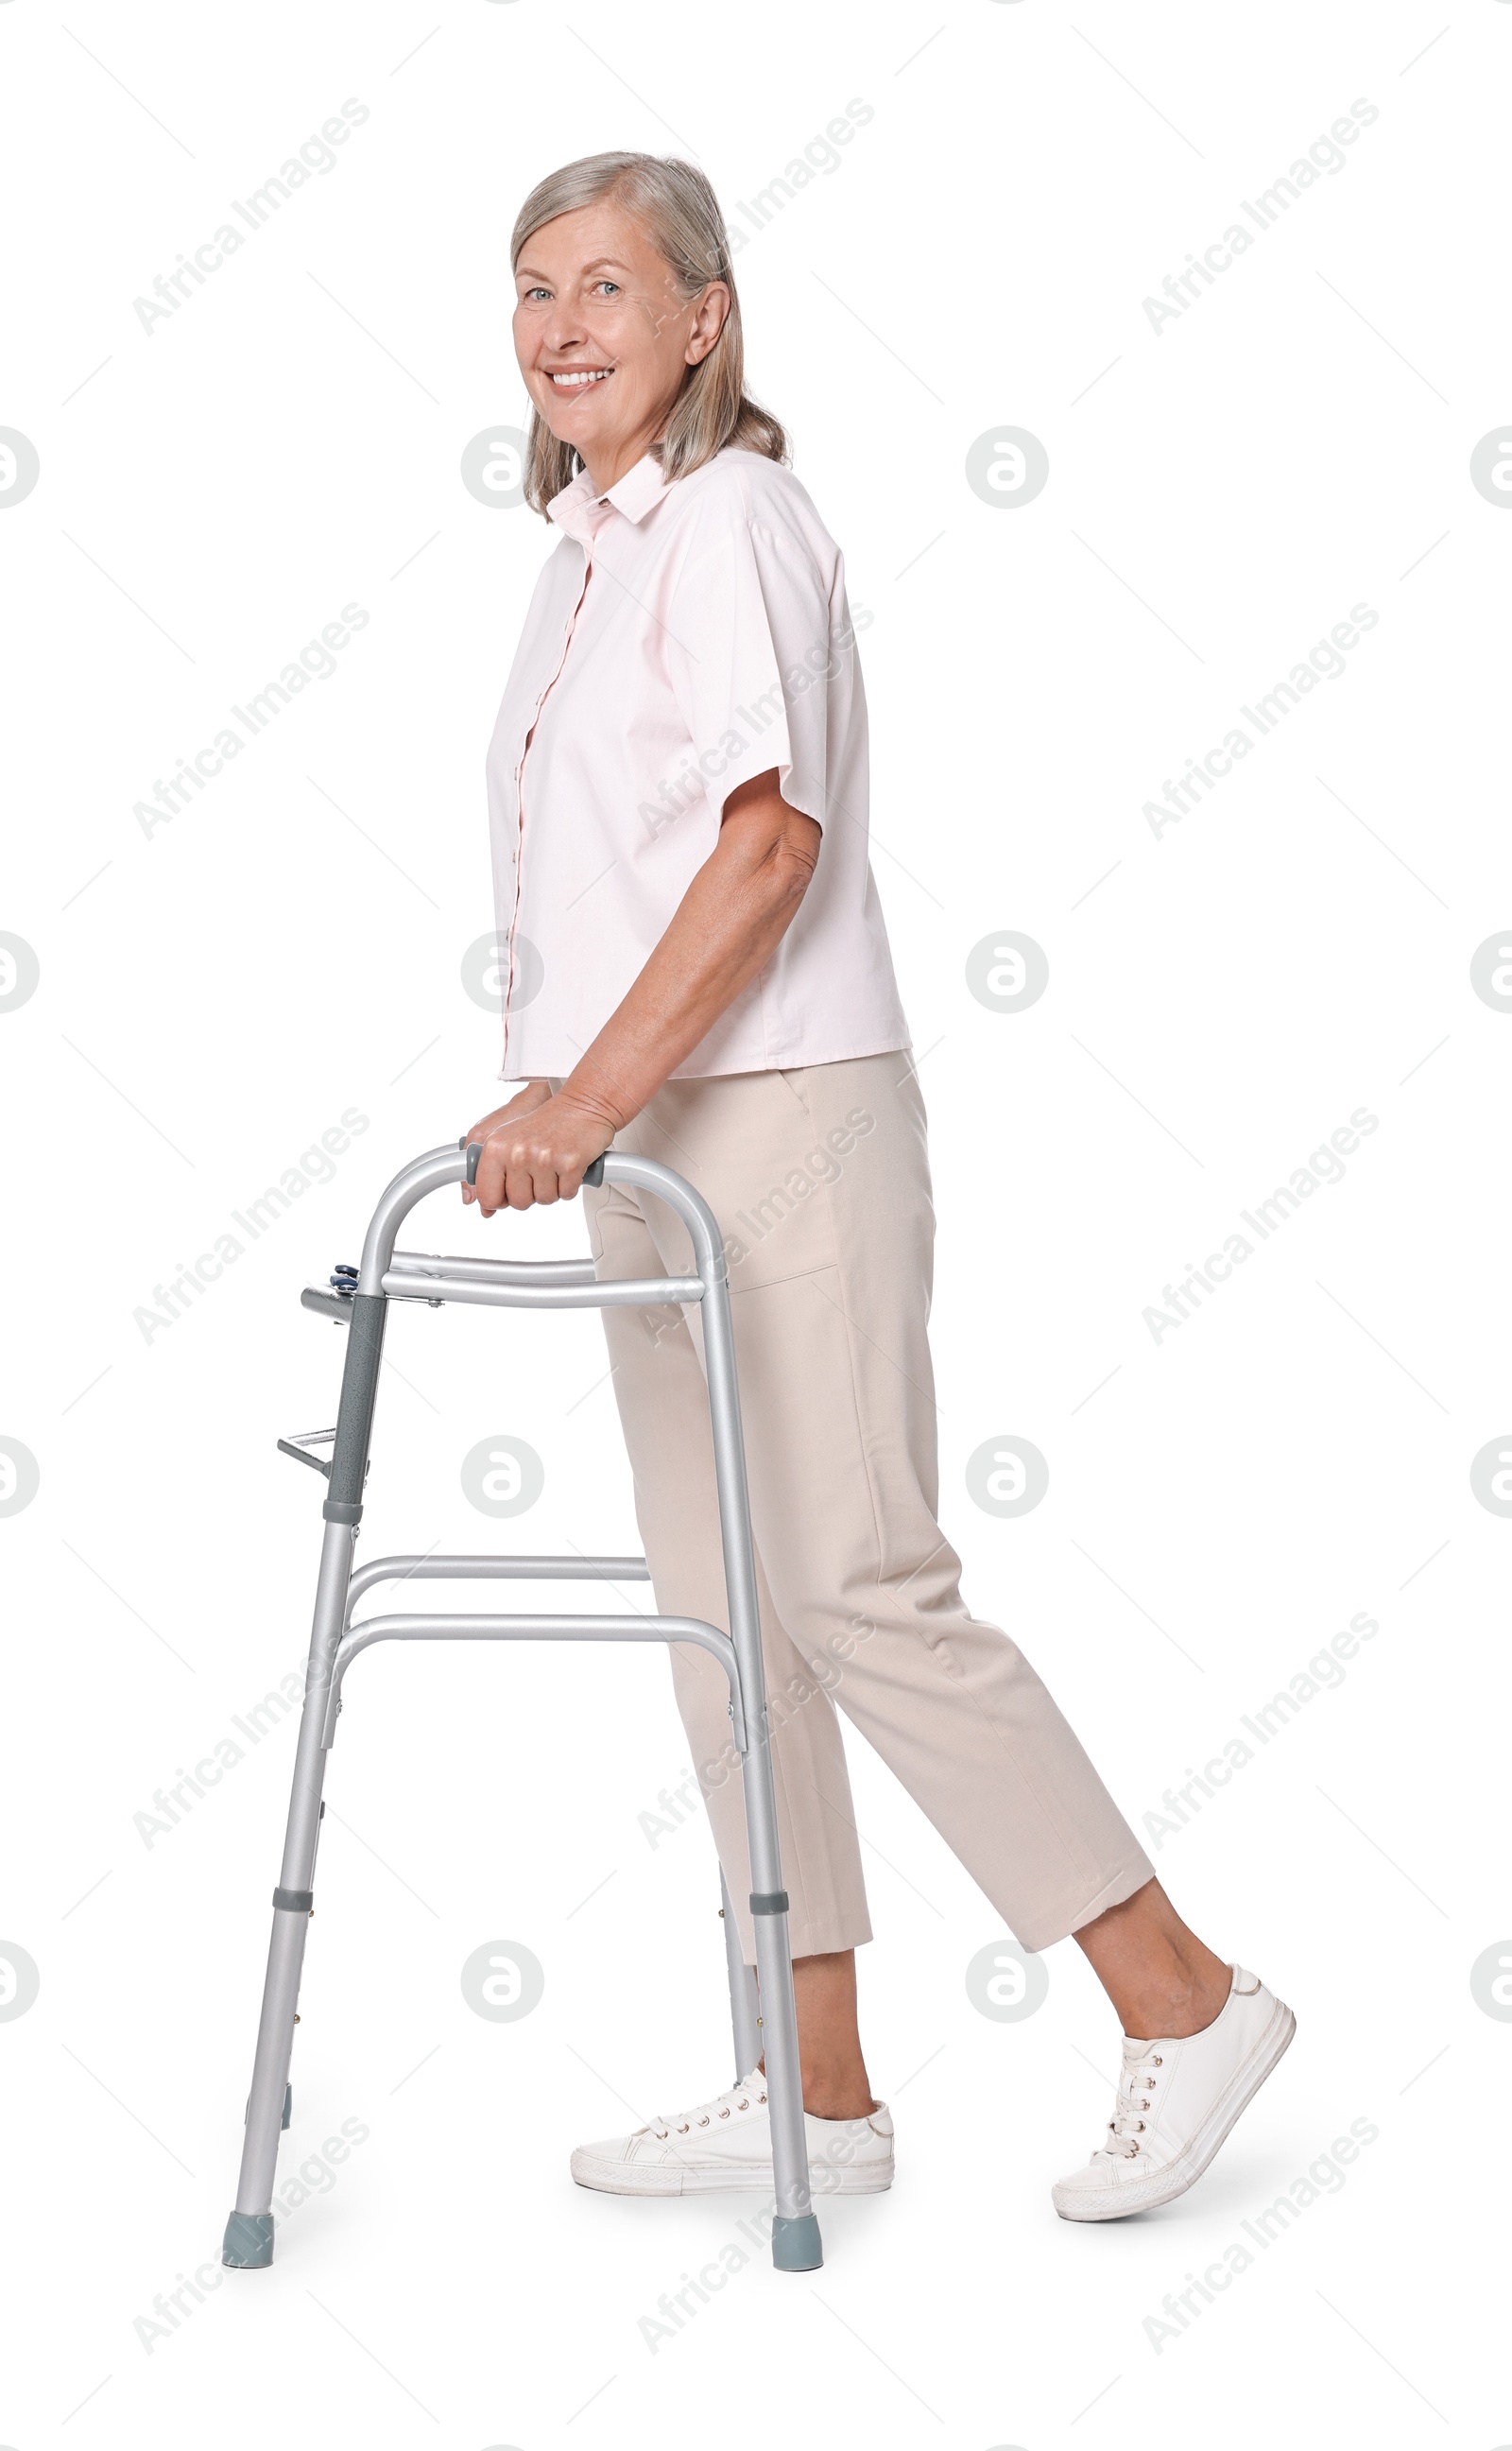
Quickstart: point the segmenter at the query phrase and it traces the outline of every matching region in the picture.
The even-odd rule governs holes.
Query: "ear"
[[[730,299],[727,287],[723,283],[710,283],[694,311],[694,327],[685,353],[686,363],[695,364],[711,352],[721,334],[729,310]]]

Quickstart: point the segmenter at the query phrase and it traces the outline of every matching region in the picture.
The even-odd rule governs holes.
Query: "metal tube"
[[[377,1294],[382,1291],[382,1278],[392,1262],[396,1235],[405,1216],[428,1192],[464,1180],[466,1160],[457,1147],[431,1150],[402,1170],[387,1186],[373,1216],[364,1244],[358,1288],[360,1294]]]
[[[528,1284],[585,1284],[593,1280],[594,1264],[591,1257],[523,1262],[519,1261],[395,1252],[390,1273],[419,1278],[437,1273],[462,1280]]]
[[[730,1996],[736,2083],[741,2083],[754,2072],[762,2056],[762,2037],[756,1972],[744,1959],[738,1928],[725,1877],[721,1871],[721,1891],[727,1969]]]
[[[752,1741],[743,1759],[743,1784],[753,1892],[770,1894],[783,1892],[776,1805],[769,1745],[758,1605],[728,1293],[721,1255],[721,1278],[710,1284],[703,1307],[704,1341],[731,1636]],[[786,1913],[757,1914],[755,1935],[778,2220],[800,2222],[811,2211],[800,2065]]]
[[[270,2207],[308,1916],[307,1912],[275,1909],[235,2209],[237,2215],[267,2215]],[[327,1687],[342,1631],[355,1532],[351,1525],[329,1521],[325,1524],[302,1710],[281,1874],[280,1888],[300,1893],[311,1887],[318,1833],[324,1757],[321,1740]]]
[[[650,1160],[606,1155],[605,1179],[638,1184],[671,1205],[689,1228],[696,1265],[704,1282],[702,1325],[730,1631],[751,1744],[743,1758],[743,1786],[753,1891],[769,1898],[783,1892],[776,1805],[769,1747],[758,1604],[727,1267],[717,1222],[702,1198],[679,1177]],[[755,1915],[757,1968],[772,2141],[776,2209],[773,2260],[788,2268],[811,2268],[821,2261],[818,2226],[812,2216],[786,1912],[763,1912]]]
[[[464,1640],[533,1639],[688,1642],[710,1652],[724,1668],[730,1690],[732,1723],[738,1751],[746,1750],[746,1730],[740,1675],[734,1651],[728,1637],[712,1625],[689,1618],[660,1616],[639,1618],[547,1614],[538,1616],[390,1616],[362,1620],[345,1634],[331,1675],[321,1741],[327,1750],[333,1742],[344,1678],[352,1660],[371,1645],[387,1639]]]
[[[393,1268],[397,1229],[412,1208],[431,1191],[466,1179],[466,1157],[461,1149],[450,1147],[429,1151],[402,1170],[386,1187],[371,1221],[364,1245],[358,1291],[363,1294],[382,1292],[384,1276]],[[699,1195],[670,1169],[648,1159],[609,1150],[602,1159],[603,1180],[642,1185],[673,1208],[689,1227],[700,1280],[716,1265],[724,1280],[723,1247],[715,1219]],[[693,1289],[660,1299],[700,1300],[704,1285],[687,1282]],[[500,1263],[512,1268],[526,1263]]]
[[[463,1556],[431,1553],[417,1556],[396,1556],[371,1560],[353,1574],[349,1585],[347,1614],[366,1591],[379,1582],[440,1578],[493,1578],[604,1580],[611,1585],[624,1580],[649,1580],[649,1570],[643,1557]]]
[[[570,1285],[528,1285],[443,1277],[419,1278],[386,1269],[381,1280],[381,1291],[392,1299],[494,1306],[566,1309],[621,1306],[649,1307],[700,1301],[705,1290],[699,1278],[630,1280],[596,1280]]]

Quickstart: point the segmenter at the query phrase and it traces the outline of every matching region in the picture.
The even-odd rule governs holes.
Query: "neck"
[[[583,454],[585,467],[595,494],[601,494],[616,483],[645,457],[653,444],[663,440],[669,412],[665,409],[631,437],[595,448],[591,452]]]

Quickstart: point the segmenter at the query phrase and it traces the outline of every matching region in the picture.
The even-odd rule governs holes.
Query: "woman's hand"
[[[486,1218],[504,1206],[522,1210],[533,1205],[549,1205],[576,1195],[588,1166],[610,1145],[617,1127],[616,1121],[565,1091],[552,1094],[548,1082],[532,1082],[504,1107],[472,1127],[467,1142],[483,1142],[475,1187],[462,1185],[463,1202],[476,1201]]]
[[[491,1134],[511,1122],[517,1122],[537,1109],[550,1099],[552,1092],[548,1080],[531,1081],[500,1108],[494,1110],[470,1127],[465,1137],[465,1147],[487,1142]],[[464,1181],[461,1187],[463,1205],[473,1205],[476,1198],[475,1190]]]

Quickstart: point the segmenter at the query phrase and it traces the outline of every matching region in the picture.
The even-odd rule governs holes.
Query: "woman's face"
[[[669,267],[635,218],[607,200],[563,214],[538,228],[524,245],[517,268],[513,334],[517,360],[530,396],[553,435],[576,448],[600,491],[618,480],[657,438],[687,373],[714,344],[729,304],[728,287],[712,282],[691,302],[681,295]]]

